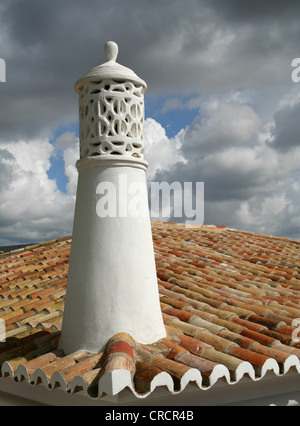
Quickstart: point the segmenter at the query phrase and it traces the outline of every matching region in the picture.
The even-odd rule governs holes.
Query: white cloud
[[[236,103],[221,102],[217,100],[211,101],[203,104],[200,110],[200,114],[196,117],[194,121],[186,130],[182,144],[182,149],[185,155],[188,159],[206,155],[211,152],[222,151],[229,147],[236,146],[240,146],[243,144],[249,144],[253,136],[257,134],[261,124],[260,120],[254,110],[249,106]]]
[[[291,108],[299,104],[300,100],[300,84],[294,84],[292,88],[286,93],[282,97],[279,102],[278,108],[279,110],[289,108]]]
[[[57,138],[54,145],[56,149],[63,151],[64,167],[64,171],[65,175],[68,179],[67,188],[67,193],[71,195],[75,195],[76,191],[77,184],[78,174],[77,170],[75,166],[76,162],[79,158],[79,139],[74,132],[65,132]]]
[[[277,223],[277,219],[280,213],[284,211],[290,204],[290,201],[288,201],[285,193],[280,193],[278,194],[270,195],[269,197],[263,198],[253,197],[252,200],[242,202],[239,208],[236,213],[242,227],[246,226],[247,228],[251,229],[255,228],[261,232],[265,232],[271,223],[274,231],[274,224]],[[266,223],[266,218],[269,220]]]
[[[149,165],[147,172],[147,179],[150,180],[154,177],[155,173],[160,169],[165,170],[169,169],[172,165],[179,161],[185,161],[180,152],[181,140],[184,131],[179,132],[174,138],[169,139],[166,134],[165,129],[157,122],[151,118],[145,119],[144,132],[145,159]]]
[[[1,164],[6,167],[3,172],[7,176],[0,175],[1,182],[6,180],[6,184],[1,186],[0,191],[1,202],[0,207],[0,233],[1,237],[0,244],[4,245],[10,242],[34,242],[65,235],[71,232],[74,203],[74,194],[62,194],[58,189],[55,181],[48,177],[47,172],[50,167],[50,158],[54,151],[53,147],[47,139],[37,140],[26,141],[16,141],[12,143],[0,143],[0,149],[7,155],[2,155]]]

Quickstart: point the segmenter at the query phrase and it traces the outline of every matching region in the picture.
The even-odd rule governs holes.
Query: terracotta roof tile
[[[59,387],[70,393],[82,392],[93,398],[98,398],[105,394],[116,394],[128,386],[137,397],[145,397],[158,386],[166,386],[170,392],[182,392],[189,382],[195,383],[199,389],[206,389],[221,379],[234,384],[245,376],[258,381],[268,374],[282,375],[294,370],[294,374],[300,374],[300,345],[295,335],[297,331],[295,320],[300,319],[300,241],[211,226],[185,226],[178,224],[153,223],[152,227],[161,306],[167,337],[152,345],[145,346],[137,343],[127,333],[119,333],[110,339],[103,353],[93,354],[81,351],[66,356],[58,347],[62,322],[67,281],[71,237],[62,238],[0,255],[0,318],[6,322],[6,342],[0,342],[0,355],[1,377],[10,376],[19,381],[26,381],[34,385],[41,383],[52,389]]]

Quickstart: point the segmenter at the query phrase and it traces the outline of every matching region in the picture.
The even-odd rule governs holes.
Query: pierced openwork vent
[[[87,82],[79,88],[80,139],[80,157],[83,158],[91,156],[108,155],[123,155],[143,158],[144,149],[143,142],[144,102],[143,92],[144,90],[143,86],[135,84],[129,81],[116,81],[112,79],[105,79],[99,82]]]

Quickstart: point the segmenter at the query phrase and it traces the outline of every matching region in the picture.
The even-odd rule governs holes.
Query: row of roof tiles
[[[260,380],[267,374],[283,375],[292,370],[300,374],[300,346],[297,334],[300,318],[300,241],[210,226],[191,227],[175,224],[152,223],[152,228],[162,313],[167,332],[167,337],[152,345],[145,346],[137,343],[128,334],[122,333],[112,337],[103,353],[94,354],[80,351],[67,356],[58,348],[66,290],[71,237],[62,238],[0,255],[0,318],[5,326],[6,340],[0,344],[1,377],[10,376],[17,381],[26,381],[34,386],[41,383],[51,389],[59,387],[69,393],[81,392],[95,398],[108,394],[117,394],[127,386],[139,398],[147,397],[157,386],[165,386],[172,392],[182,392],[189,383],[201,389],[207,389],[221,379],[233,384],[245,376],[252,380]]]

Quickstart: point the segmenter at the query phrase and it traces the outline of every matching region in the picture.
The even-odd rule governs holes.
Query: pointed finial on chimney
[[[109,41],[105,43],[104,50],[107,61],[111,61],[116,62],[117,57],[118,53],[118,45],[113,41]]]

